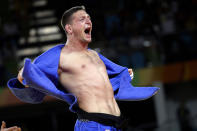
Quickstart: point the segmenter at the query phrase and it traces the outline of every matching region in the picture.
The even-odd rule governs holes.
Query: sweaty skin
[[[114,115],[119,116],[120,112],[119,108],[115,100],[112,87],[107,74],[105,65],[100,59],[98,55],[95,51],[88,50],[88,45],[91,41],[91,37],[92,23],[89,15],[84,10],[80,10],[72,15],[70,24],[66,24],[65,29],[67,33],[67,43],[61,52],[59,66],[58,70],[59,74],[59,79],[64,88],[75,95],[78,99],[78,104],[80,108],[88,112],[105,113]]]
[[[120,116],[120,111],[118,106],[115,100],[112,87],[107,74],[105,65],[104,64],[99,57],[96,52],[92,50],[78,51],[70,51],[68,47],[66,45],[62,50],[60,58],[59,69],[59,74],[60,82],[67,90],[75,95],[78,99],[78,104],[80,108],[88,112],[92,112],[103,113],[111,114],[116,116]]]

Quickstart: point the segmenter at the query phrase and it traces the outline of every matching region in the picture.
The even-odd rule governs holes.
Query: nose
[[[87,24],[92,24],[91,19],[89,18],[87,18],[86,21]]]

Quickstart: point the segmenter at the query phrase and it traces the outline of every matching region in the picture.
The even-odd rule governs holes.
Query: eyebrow
[[[87,13],[87,17],[91,19],[90,15],[88,14]],[[86,17],[86,15],[81,15],[83,16],[79,16],[81,17],[79,18]]]

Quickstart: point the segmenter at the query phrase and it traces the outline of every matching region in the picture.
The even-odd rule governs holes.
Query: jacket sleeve
[[[144,100],[149,98],[153,96],[159,89],[160,88],[154,87],[134,87],[131,83],[131,79],[130,75],[128,71],[128,68],[124,67],[121,66],[114,63],[100,54],[99,55],[101,59],[104,63],[106,66],[107,72],[111,83],[114,91],[114,95],[117,100],[132,101]]]
[[[99,53],[98,53],[100,58],[103,62],[105,64],[109,79],[112,85],[114,92],[117,92],[119,90],[120,86],[120,76],[121,72],[125,71],[123,70],[128,70],[127,68],[119,65],[111,61]]]
[[[159,88],[157,87],[134,87],[131,83],[131,79],[129,78],[130,76],[129,74],[126,70],[122,72],[119,77],[120,81],[119,79],[119,85],[118,85],[119,87],[116,93],[115,92],[115,97],[117,100],[130,101],[136,101],[145,100],[153,96],[158,92]]]
[[[9,80],[7,84],[12,93],[19,99],[24,102],[31,103],[40,103],[42,102],[45,95],[45,94],[36,89],[31,87],[31,86],[27,88],[26,89],[24,85],[26,85],[27,84],[25,80],[23,80],[23,84],[20,83],[17,78],[13,78]],[[23,74],[24,76],[25,71],[29,70],[26,63],[30,62],[32,60],[28,59],[25,62]]]
[[[45,95],[45,94],[42,93],[37,90],[36,90],[31,87],[25,88],[24,85],[19,82],[17,78],[13,78],[8,81],[8,86],[12,93],[19,99],[24,102],[31,103],[33,104],[40,103],[42,102]]]

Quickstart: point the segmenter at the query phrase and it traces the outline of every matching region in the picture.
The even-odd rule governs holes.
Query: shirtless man
[[[88,112],[92,112],[112,114],[113,115],[118,116],[120,115],[120,111],[116,102],[114,98],[113,90],[107,74],[105,65],[103,63],[96,52],[92,50],[88,50],[88,45],[91,41],[91,37],[92,23],[90,17],[86,12],[82,6],[82,9],[75,12],[67,22],[62,23],[63,26],[67,34],[67,44],[62,50],[60,58],[59,69],[60,83],[65,87],[72,93],[76,95],[78,99],[78,104],[80,108]]]
[[[92,113],[103,113],[112,115],[116,116],[120,116],[120,110],[115,100],[113,91],[112,86],[109,80],[105,65],[104,64],[95,51],[88,49],[88,44],[91,42],[92,38],[91,39],[92,23],[89,14],[88,15],[83,6],[79,6],[81,7],[76,7],[72,8],[66,12],[64,14],[62,18],[62,25],[65,31],[67,36],[67,40],[66,44],[62,49],[60,57],[59,68],[58,67],[59,80],[63,87],[70,92],[76,96],[78,100],[78,104],[79,108],[87,112]],[[22,83],[22,70],[19,74],[18,78]],[[133,71],[130,69],[130,74]]]
[[[91,35],[92,27],[92,23],[90,17],[87,13],[84,6],[77,6],[68,10],[63,14],[61,22],[62,26],[66,33],[67,39],[66,43],[61,50],[58,68],[58,75],[59,81],[65,90],[72,94],[76,95],[78,108],[77,113],[79,117],[75,125],[75,131],[81,130],[83,131],[86,130],[90,131],[103,130],[107,131],[112,130],[119,130],[124,123],[124,119],[122,119],[121,113],[119,108],[114,97],[114,91],[113,89],[107,73],[106,66],[95,51],[88,49],[88,44],[92,41]],[[126,81],[126,78],[128,82],[125,88],[122,89],[126,90],[120,95],[121,99],[134,99],[129,96],[133,92],[134,97],[139,96],[135,94],[134,88],[130,87],[126,89],[130,84],[129,80],[125,77],[124,81]],[[23,68],[19,73],[17,78],[23,85]],[[8,85],[10,88],[13,84],[17,83],[16,80],[11,80]],[[151,93],[144,97],[151,96],[158,89],[151,89]],[[129,74],[132,75],[132,69],[128,69]],[[27,94],[31,93],[32,89],[31,91],[27,90]],[[143,94],[141,91],[142,88],[139,88],[141,93],[139,94]],[[36,90],[36,97],[39,94]],[[36,69],[35,72],[36,72],[40,69]],[[34,70],[29,74],[34,73]],[[129,94],[128,91],[133,91]],[[30,95],[31,98],[35,95]],[[52,87],[49,88],[50,92]],[[16,94],[19,92],[17,89]],[[37,76],[39,77],[42,73]],[[28,85],[24,85],[27,87],[28,88]],[[20,97],[20,94],[17,96]],[[43,84],[40,85],[43,86]],[[24,97],[21,98],[24,99]]]

